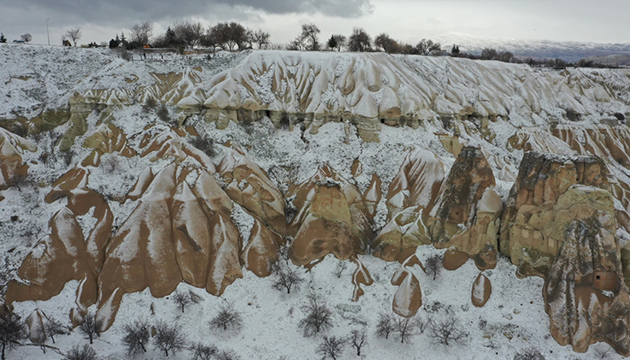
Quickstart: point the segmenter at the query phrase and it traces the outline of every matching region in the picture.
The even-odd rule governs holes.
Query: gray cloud
[[[157,22],[162,20],[194,16],[202,17],[214,15],[217,10],[225,11],[231,8],[241,9],[244,17],[253,10],[272,14],[305,13],[310,14],[319,13],[330,16],[347,17],[358,17],[371,11],[372,7],[370,0],[265,0],[261,1],[253,0],[190,0],[184,1],[162,0],[52,0],[0,0],[0,6],[6,11],[46,14],[52,14],[67,21],[80,21],[99,25],[149,20]]]

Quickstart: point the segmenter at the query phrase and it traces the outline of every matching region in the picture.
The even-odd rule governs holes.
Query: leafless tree
[[[0,314],[0,345],[2,346],[1,359],[6,360],[5,354],[7,349],[10,349],[16,346],[21,345],[20,341],[26,338],[26,327],[19,316],[9,309],[1,309],[3,314]]]
[[[365,329],[360,330],[356,329],[353,329],[351,333],[350,340],[349,340],[351,344],[357,351],[357,356],[361,356],[361,350],[363,346],[367,344],[367,335]]]
[[[54,345],[55,342],[55,336],[68,334],[68,328],[59,321],[53,318],[48,318],[44,325],[44,328],[47,335],[52,341]]]
[[[86,344],[82,346],[76,345],[70,349],[63,360],[97,360],[97,355],[95,351],[88,345]]]
[[[184,348],[185,344],[185,339],[182,333],[180,328],[176,325],[169,325],[166,323],[161,321],[155,326],[156,333],[154,337],[154,346],[158,349],[164,352],[168,358],[169,351],[173,353]]]
[[[189,295],[189,294],[182,292],[176,291],[172,298],[172,299],[180,308],[182,312],[183,314],[184,312],[186,307],[191,303],[191,299]]]
[[[347,263],[346,261],[342,261],[340,260],[337,265],[334,272],[335,276],[336,276],[339,278],[340,278],[343,272],[347,267]]]
[[[323,342],[319,345],[317,349],[317,353],[321,354],[325,358],[330,357],[335,360],[343,353],[345,343],[345,339],[334,336],[330,337],[324,337]]]
[[[21,41],[22,39],[25,43],[29,43],[32,39],[32,35],[30,33],[26,33],[26,34],[21,35]]]
[[[306,317],[299,322],[299,326],[303,329],[305,336],[313,335],[332,327],[332,311],[327,306],[324,300],[319,295],[312,293],[307,296],[308,302],[300,308],[306,313]]]
[[[225,350],[220,352],[215,355],[216,360],[238,360],[241,358],[240,357],[236,355],[233,351],[229,350]]]
[[[258,30],[252,33],[251,38],[253,42],[257,45],[259,49],[262,49],[271,43],[269,41],[270,37],[270,33],[265,32],[261,29]]]
[[[201,37],[203,36],[204,28],[202,24],[198,22],[197,23],[193,23],[186,21],[184,22],[180,22],[175,24],[172,30],[177,40],[182,43],[186,45],[191,47],[196,46],[200,44]]]
[[[199,343],[197,343],[192,346],[191,350],[193,353],[193,360],[210,360],[216,356],[218,352],[217,346],[209,346]]]
[[[221,328],[226,331],[228,327],[236,329],[240,328],[242,324],[242,319],[239,312],[235,310],[233,304],[226,301],[221,304],[219,311],[216,316],[211,319],[210,324],[212,327]]]
[[[377,326],[376,334],[381,337],[388,339],[389,334],[395,330],[395,322],[394,318],[391,314],[385,313],[379,313],[379,320]]]
[[[451,314],[449,314],[437,320],[432,321],[429,327],[429,336],[434,344],[439,345],[448,346],[454,344],[461,344],[466,339],[467,335],[464,331],[461,330],[461,325],[456,317]]]
[[[370,37],[364,29],[360,28],[354,28],[352,34],[349,38],[348,46],[350,51],[355,52],[363,52],[371,50],[371,41]]]
[[[207,42],[215,44],[226,50],[233,50],[237,48],[240,50],[244,49],[247,41],[247,37],[248,33],[246,27],[234,22],[229,23],[220,23],[209,29]]]
[[[514,355],[514,360],[545,360],[545,358],[541,353],[540,351],[533,347],[529,347],[522,350],[518,352]]]
[[[396,320],[395,325],[395,330],[399,339],[403,343],[408,342],[412,336],[416,335],[414,325],[414,321],[410,318],[401,317]]]
[[[272,284],[273,288],[279,290],[286,289],[289,295],[292,288],[299,289],[300,285],[305,281],[299,274],[297,270],[292,268],[285,264],[281,261],[278,261],[274,266],[274,272],[276,276]]]
[[[294,41],[299,50],[318,51],[320,47],[318,40],[318,34],[320,33],[320,29],[315,25],[311,23],[312,24],[303,24],[301,33]]]
[[[73,43],[76,48],[77,45],[78,40],[80,40],[82,36],[82,32],[80,28],[74,28],[66,31],[65,36],[66,38],[70,39]]]
[[[440,255],[436,254],[431,256],[425,261],[425,265],[426,271],[429,276],[432,276],[433,280],[435,280],[437,276],[440,272],[442,268],[442,258]]]
[[[146,21],[141,23],[135,24],[131,27],[131,41],[137,43],[141,45],[148,44],[150,39],[152,35],[153,27],[153,23],[150,21]]]
[[[84,318],[82,323],[79,327],[79,330],[83,333],[85,338],[89,340],[90,344],[93,344],[93,339],[100,336],[100,331],[102,324],[98,319],[97,321],[93,313],[88,313]]]
[[[146,346],[149,341],[150,332],[149,329],[149,325],[146,320],[136,320],[133,324],[129,324],[125,326],[124,331],[124,336],[122,341],[129,355],[135,355],[140,354],[147,351]]]

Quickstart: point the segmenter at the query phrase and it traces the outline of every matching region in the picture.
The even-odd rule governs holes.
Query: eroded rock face
[[[558,213],[558,198],[565,193],[576,183],[606,189],[608,188],[605,165],[597,157],[579,157],[575,158],[530,152],[526,153],[521,164],[518,177],[510,192],[501,224],[500,247],[502,252],[511,258],[512,263],[518,266],[520,274],[545,276],[554,258],[558,254],[564,235],[559,224],[566,225],[566,221],[576,215],[571,213]]]
[[[501,198],[493,189],[495,181],[491,168],[480,149],[472,147],[463,147],[447,178],[443,177],[443,163],[432,154],[424,151],[415,152],[413,157],[408,157],[396,178],[392,183],[388,197],[388,204],[391,219],[374,241],[375,255],[387,260],[394,260],[400,252],[407,248],[431,243],[440,248],[452,246],[474,258],[480,268],[492,268],[496,264],[497,238],[500,216],[503,207]]]
[[[23,161],[22,156],[25,151],[36,151],[36,146],[31,142],[0,127],[0,191],[14,185],[19,177],[27,177],[28,165],[24,164]]]
[[[254,216],[254,223],[248,243],[243,252],[241,257],[246,268],[260,277],[265,277],[272,274],[272,266],[279,258],[279,247],[285,244],[283,237],[266,227],[260,219]]]
[[[394,274],[391,280],[391,284],[399,287],[398,288],[393,298],[392,307],[393,311],[400,316],[409,318],[414,316],[422,305],[422,295],[420,285],[417,277],[405,266],[412,266],[405,261],[398,270]]]
[[[104,321],[106,328],[110,326],[123,294],[140,291],[149,287],[153,296],[160,297],[170,294],[182,280],[196,287],[205,287],[210,294],[219,295],[236,279],[242,277],[240,258],[241,243],[239,233],[224,205],[230,200],[215,182],[214,178],[201,169],[195,170],[197,177],[192,187],[185,180],[191,170],[171,164],[156,174],[139,201],[138,206],[116,233],[107,248],[106,259],[99,277],[101,296],[97,315]],[[216,193],[207,193],[210,188]]]
[[[367,208],[364,200],[358,189],[333,171],[328,165],[322,165],[310,179],[299,185],[290,196],[295,196],[293,203],[297,209],[297,213],[292,220],[288,229],[289,234],[295,234],[295,239],[291,245],[290,252],[292,261],[297,265],[305,265],[322,258],[332,252],[339,260],[345,260],[364,252],[368,242],[371,238],[372,234]]]
[[[551,321],[550,327],[552,335],[562,345],[571,344],[575,351],[586,352],[590,344],[601,341],[607,342],[619,353],[626,356],[630,355],[630,299],[627,288],[624,282],[618,242],[615,235],[617,228],[612,197],[609,192],[598,188],[574,185],[558,199],[555,209],[558,215],[555,220],[554,232],[563,236],[558,252],[547,274],[544,290],[547,311]]]
[[[221,161],[219,165],[218,170],[227,184],[225,190],[230,197],[237,203],[260,218],[266,225],[270,227],[278,233],[284,235],[286,231],[285,202],[281,192],[269,178],[265,171],[247,157],[242,149],[238,145],[233,144],[232,149]]]

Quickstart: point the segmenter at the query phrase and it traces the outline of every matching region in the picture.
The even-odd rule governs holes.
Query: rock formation
[[[0,127],[0,191],[16,184],[18,178],[27,176],[28,169],[28,165],[23,163],[22,154],[26,151],[36,151],[36,146],[31,142]]]

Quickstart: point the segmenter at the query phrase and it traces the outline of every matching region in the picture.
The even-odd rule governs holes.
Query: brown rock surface
[[[295,233],[295,239],[291,245],[290,252],[292,261],[297,265],[305,265],[322,258],[332,252],[339,260],[345,260],[364,252],[368,242],[371,238],[372,232],[364,200],[358,189],[333,171],[328,165],[323,165],[318,170],[316,174],[308,180],[296,187],[294,205],[297,209],[297,213],[289,225],[288,230],[290,234]]]
[[[4,190],[13,185],[18,177],[26,177],[28,172],[28,165],[23,164],[22,154],[26,151],[36,151],[36,146],[29,141],[0,127],[0,190]]]
[[[352,276],[352,282],[354,286],[352,301],[358,301],[360,297],[365,293],[361,285],[369,286],[373,284],[373,280],[369,272],[366,267],[362,264],[358,258],[353,258],[352,261],[358,266]]]
[[[44,324],[44,316],[40,310],[35,310],[27,317],[25,321],[28,331],[28,337],[31,342],[35,344],[44,344],[47,338],[45,329]]]
[[[284,244],[284,240],[280,235],[265,227],[261,220],[254,216],[254,223],[248,243],[244,249],[241,256],[244,264],[247,269],[253,272],[260,277],[265,277],[271,275],[272,271],[272,265],[279,259],[278,248]]]
[[[392,306],[393,311],[400,316],[409,318],[414,316],[422,305],[422,295],[419,282],[415,275],[405,267],[405,263],[396,271],[391,280],[392,285],[399,286],[394,296]]]
[[[237,145],[233,144],[232,149],[221,161],[218,168],[219,172],[226,182],[225,191],[234,201],[249,211],[257,216],[268,226],[281,235],[286,234],[285,200],[283,196],[276,186],[269,178],[266,172],[246,156],[244,151]]]
[[[479,307],[483,307],[491,297],[492,289],[491,283],[489,279],[482,273],[480,273],[473,283],[471,295],[471,299],[474,306]]]

